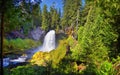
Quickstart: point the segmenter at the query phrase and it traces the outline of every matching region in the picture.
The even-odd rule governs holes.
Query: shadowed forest
[[[8,58],[13,59],[20,56],[21,55],[25,55],[26,52],[33,50],[38,47],[42,45],[45,36],[47,32],[51,30],[55,30],[56,40],[56,49],[53,50],[49,52],[45,52],[39,51],[34,54],[31,59],[29,59],[26,63],[22,63],[14,65],[10,65],[6,67],[3,67],[3,75],[120,75],[120,0],[83,0],[85,3],[83,6],[82,0],[65,0],[61,0],[63,4],[63,10],[59,9],[54,6],[54,2],[53,4],[48,11],[48,6],[44,4],[43,8],[39,7],[43,0],[5,0],[1,0],[0,3],[0,22],[1,34],[0,32],[2,46],[1,44],[2,51],[1,52],[2,58]]]

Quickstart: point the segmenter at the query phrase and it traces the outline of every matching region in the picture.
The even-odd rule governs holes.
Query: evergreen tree
[[[40,2],[39,1],[41,0],[37,1],[36,0],[36,4],[32,4],[30,1],[30,0],[28,1],[30,2],[26,2],[25,0],[16,1],[18,0],[8,0],[10,1],[5,1],[5,6],[6,4],[5,8],[4,19],[4,23],[5,21],[4,26],[5,27],[4,30],[5,32],[9,32],[13,30],[17,30],[16,29],[18,30],[22,27],[26,27],[23,29],[25,29],[27,33],[30,27],[31,27],[32,17],[31,10],[32,12],[32,7],[34,6],[38,6]]]
[[[49,22],[48,18],[48,14],[47,7],[48,6],[44,5],[42,15],[42,29],[44,30],[48,30],[49,23],[47,22]]]
[[[104,60],[108,59],[109,58],[108,56],[109,52],[111,49],[111,44],[116,41],[117,36],[114,31],[111,25],[104,15],[103,12],[104,10],[100,7],[95,5],[97,4],[94,2],[88,2],[89,4],[87,5],[90,5],[89,10],[87,14],[85,23],[83,23],[84,25],[79,28],[78,37],[78,39],[81,49],[80,57],[82,61],[83,60],[88,63],[95,62],[97,63],[98,61],[99,63],[102,62]]]
[[[42,21],[42,14],[41,9],[39,5],[34,5],[33,8],[32,12],[33,18],[33,26],[40,26]]]
[[[63,16],[62,21],[63,28],[70,26],[79,27],[78,26],[79,22],[78,24],[79,20],[80,14],[79,16],[80,11],[81,1],[79,0],[73,0],[75,1],[71,0],[64,0],[63,4],[64,2],[64,12]],[[74,26],[74,25],[75,25],[76,26]]]
[[[60,8],[58,12],[57,10],[57,22],[56,31],[60,30],[61,28],[61,10]]]
[[[58,26],[58,21],[59,15],[58,17],[57,10],[55,8],[52,16],[52,19],[51,28],[56,28],[57,24]]]
[[[50,7],[50,11],[51,21],[51,26],[50,24],[51,29],[55,28],[55,19],[56,21],[55,16],[55,9],[54,5]]]
[[[50,8],[50,14],[51,18],[50,16],[51,22],[50,28],[53,29],[57,29],[55,28],[59,29],[60,21],[60,12],[56,11],[58,10],[54,8],[56,7],[53,6],[51,7]]]
[[[102,8],[104,17],[105,17],[105,22],[107,22],[111,25],[114,32],[115,33],[116,33],[118,37],[115,42],[112,42],[111,47],[110,46],[111,50],[109,54],[111,57],[118,57],[116,56],[120,55],[120,20],[119,22],[120,18],[120,7],[119,0],[114,0],[108,1],[110,0],[104,0],[103,2],[99,0],[97,1],[96,2],[96,6],[98,6]]]
[[[14,6],[13,1],[11,0],[10,1],[6,1],[6,5],[9,5],[5,7],[7,8],[6,9],[4,15],[4,32],[7,33],[5,32],[10,32],[11,30],[15,30],[17,26],[18,30],[19,29],[21,24],[21,19],[23,18],[20,17],[22,14],[21,8],[18,7],[18,8]],[[8,8],[8,6],[9,6],[9,7]],[[13,14],[14,14],[14,15],[13,16]]]

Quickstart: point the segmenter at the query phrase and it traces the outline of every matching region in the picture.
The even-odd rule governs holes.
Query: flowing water
[[[32,49],[26,52],[25,55],[23,55],[17,58],[17,59],[3,58],[3,67],[4,67],[8,66],[11,62],[16,64],[17,63],[23,63],[30,59],[31,59],[31,58],[36,52],[40,51],[45,52],[49,52],[54,49],[56,48],[55,35],[55,31],[54,30],[50,30],[46,35],[44,39],[43,45],[38,47],[39,48],[33,49]]]
[[[55,44],[56,46],[55,41],[55,32],[56,31],[53,30],[49,31],[46,35],[44,39],[44,42],[42,48],[41,48],[43,52],[48,52],[54,49],[55,49]]]

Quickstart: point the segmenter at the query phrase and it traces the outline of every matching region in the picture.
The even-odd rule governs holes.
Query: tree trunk
[[[1,47],[3,50],[3,42],[4,30],[4,12],[5,6],[5,2],[6,1],[2,0],[1,9]],[[1,52],[2,54],[2,49]]]
[[[1,29],[0,33],[1,32],[0,34],[1,38],[1,40],[0,38],[1,46],[0,45],[1,49],[0,51],[1,57],[0,58],[2,58],[2,53],[3,47],[3,41],[4,29],[4,14],[5,4],[5,0],[2,0],[0,6],[1,4],[0,9],[1,7],[0,11],[1,10],[0,14],[1,12],[1,27],[0,25]],[[3,71],[2,67],[0,71],[2,71],[3,73]],[[2,63],[2,59],[0,60]]]

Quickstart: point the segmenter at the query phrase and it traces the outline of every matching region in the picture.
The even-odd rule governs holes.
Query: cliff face
[[[43,39],[45,35],[45,31],[44,31],[39,27],[38,27],[34,29],[30,31],[29,32],[26,36],[23,32],[22,32],[18,30],[15,30],[5,34],[5,37],[8,39],[13,39],[20,38],[25,39],[23,38],[28,38],[38,41],[38,40],[42,40]],[[24,31],[23,29],[22,31]]]
[[[40,27],[37,27],[37,28],[31,31],[28,36],[29,37],[37,41],[43,38],[45,34],[45,30],[44,32]]]

